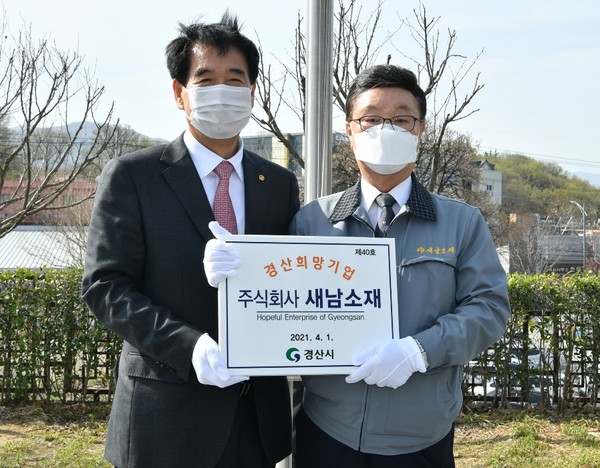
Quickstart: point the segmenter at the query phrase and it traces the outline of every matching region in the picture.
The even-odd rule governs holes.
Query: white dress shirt
[[[361,178],[361,203],[363,207],[367,212],[372,226],[376,228],[379,217],[382,209],[375,201],[375,199],[381,192],[369,183],[363,178]],[[406,211],[406,205],[412,189],[412,180],[410,176],[409,177],[396,186],[390,191],[388,193],[393,196],[396,202],[392,207],[395,217],[402,212]]]

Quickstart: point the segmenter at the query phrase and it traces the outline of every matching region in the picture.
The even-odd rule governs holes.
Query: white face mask
[[[383,175],[392,174],[398,172],[411,163],[416,161],[419,137],[407,131],[398,129],[393,129],[388,125],[383,125],[383,129],[381,126],[373,127],[365,131],[358,133],[354,133],[354,153],[356,158],[364,162],[373,171]]]
[[[200,132],[213,139],[227,139],[238,135],[247,124],[252,114],[251,89],[247,87],[237,87],[225,85],[215,85],[203,87],[195,86],[187,89],[189,96],[189,104],[191,108],[189,119],[193,126]]]

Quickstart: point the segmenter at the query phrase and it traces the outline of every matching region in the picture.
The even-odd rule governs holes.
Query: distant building
[[[470,161],[470,165],[478,168],[480,173],[479,178],[479,184],[473,187],[474,191],[486,193],[490,198],[490,202],[497,205],[502,205],[502,187],[503,183],[502,172],[495,170],[495,165],[486,160]]]
[[[246,136],[242,137],[244,144],[244,148],[254,152],[265,158],[283,166],[289,169],[296,174],[299,178],[303,176],[303,170],[301,166],[292,156],[287,148],[271,133],[258,134],[260,135]],[[305,159],[304,149],[305,147],[305,134],[300,132],[298,133],[289,133],[285,134],[285,138],[290,142],[292,146],[304,161]],[[334,132],[332,140],[332,151],[340,144],[344,144],[349,145],[349,139],[345,133]]]
[[[57,199],[52,205],[58,206],[73,204],[80,200],[90,198],[73,209],[68,208],[60,209],[46,209],[28,216],[19,224],[38,226],[67,225],[86,225],[89,221],[93,199],[89,197],[95,192],[96,184],[95,180],[79,179],[73,181]],[[243,137],[244,147],[266,158],[291,170],[301,179],[302,171],[300,164],[292,158],[286,147],[271,134],[264,134],[255,136]],[[4,220],[18,213],[22,208],[23,201],[17,199],[25,192],[25,185],[17,179],[3,181],[0,193],[0,219]],[[301,132],[286,135],[295,150],[301,155],[303,154],[304,136]],[[39,189],[41,181],[33,181],[29,188],[30,192]],[[73,220],[75,211],[78,219]]]
[[[578,272],[583,270],[583,237],[576,235],[541,235],[542,257],[545,267],[543,271],[547,273],[554,272],[552,273],[564,274],[570,272]],[[589,238],[585,240],[587,245],[586,252],[586,268],[593,257],[593,251],[590,251],[590,242],[594,240]]]
[[[245,149],[249,150],[292,171],[298,176],[302,176],[302,168],[300,164],[294,160],[290,152],[283,143],[278,140],[273,134],[268,133],[258,135],[242,137]],[[291,144],[298,154],[303,155],[304,149],[304,133],[290,133],[285,135],[286,138]]]
[[[569,228],[569,223],[550,217],[542,217],[538,215],[525,215],[511,214],[509,218],[511,227],[510,258],[510,272],[541,273],[549,273],[566,274],[571,272],[590,271],[597,273],[600,263],[596,247],[600,242],[600,231],[586,229],[585,267],[584,268],[583,231]]]
[[[63,193],[59,195],[53,205],[58,206],[70,205],[87,198],[88,200],[78,205],[77,211],[89,214],[91,210],[92,201],[91,196],[95,191],[96,187],[96,182],[91,180],[83,179],[77,179],[70,183]],[[0,201],[2,208],[0,208],[0,219],[4,220],[19,212],[22,208],[23,201],[18,199],[25,192],[25,186],[21,181],[14,179],[4,180],[0,193]],[[20,223],[23,225],[54,225],[71,224],[72,216],[72,211],[69,207],[59,209],[47,209],[28,216]],[[41,181],[38,180],[31,183],[29,187],[29,191],[35,191],[40,187]]]

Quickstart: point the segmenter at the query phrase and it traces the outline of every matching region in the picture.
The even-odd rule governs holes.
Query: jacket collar
[[[171,188],[197,229],[207,241],[213,237],[207,222],[214,219],[211,207],[196,169],[181,135],[164,147],[161,160],[165,165],[161,172],[167,183]]]
[[[407,202],[407,212],[427,220],[436,221],[437,217],[432,195],[417,180],[414,174],[411,174],[412,182],[412,189]],[[353,215],[359,207],[361,202],[361,197],[360,180],[352,187],[343,192],[340,198],[336,204],[329,219],[332,224],[343,220]]]

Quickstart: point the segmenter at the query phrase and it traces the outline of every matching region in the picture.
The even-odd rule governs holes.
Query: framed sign
[[[242,264],[235,277],[226,279],[219,286],[219,346],[231,375],[278,375],[347,374],[353,370],[351,359],[354,354],[377,342],[398,337],[396,261],[394,240],[382,238],[278,236],[239,235],[226,238],[240,254]]]

